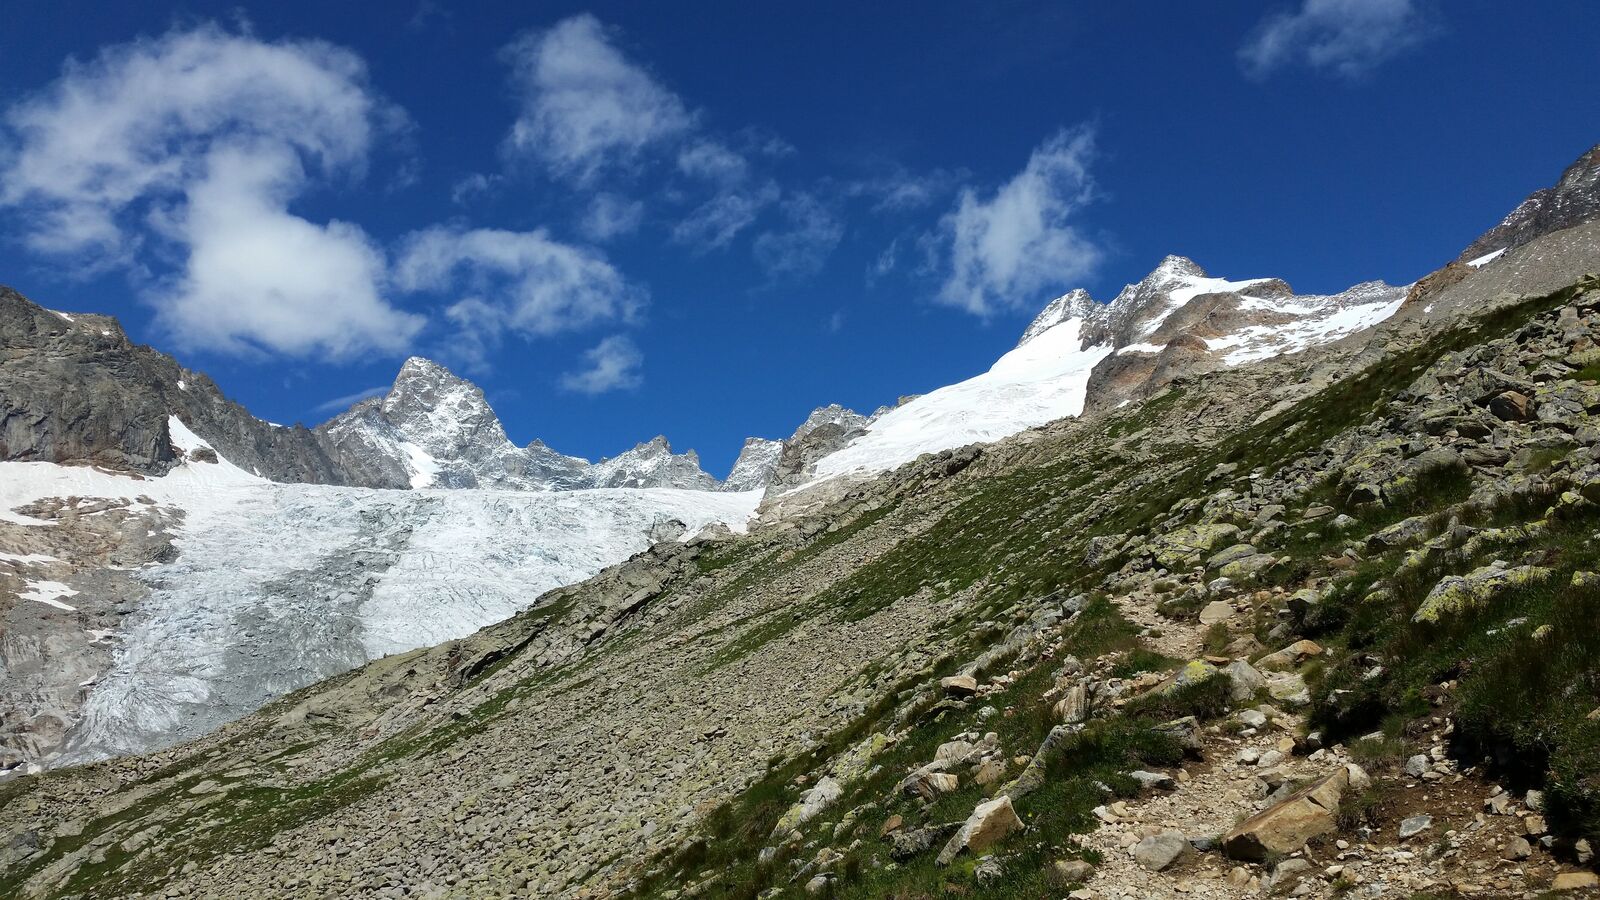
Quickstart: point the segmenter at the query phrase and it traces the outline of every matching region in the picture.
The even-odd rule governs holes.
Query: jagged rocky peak
[[[1521,203],[1498,225],[1469,245],[1458,258],[1458,262],[1481,266],[1504,252],[1521,247],[1543,235],[1590,221],[1600,215],[1600,143],[1578,157],[1564,172],[1555,185],[1535,191]]]
[[[431,360],[414,356],[404,362],[391,389],[381,402],[384,415],[418,444],[432,453],[449,456],[477,445],[487,448],[510,444],[501,422],[488,403],[481,388]]]
[[[692,449],[681,454],[674,454],[666,437],[658,435],[650,441],[641,443],[630,450],[611,458],[601,460],[590,468],[589,479],[592,487],[623,487],[636,488],[667,487],[698,490],[715,490],[719,487],[717,480],[702,470],[697,452]]]
[[[364,401],[317,429],[347,468],[361,473],[366,481],[397,486],[523,490],[569,490],[598,487],[672,487],[714,491],[718,482],[701,470],[696,453],[674,454],[663,436],[593,466],[587,460],[559,453],[537,439],[520,448],[511,442],[480,387],[433,361],[414,356],[404,362],[391,390],[383,397]]]
[[[836,427],[843,432],[866,426],[870,422],[870,418],[838,404],[831,404],[813,410],[791,436],[789,442],[798,441],[824,427]]]
[[[722,483],[721,490],[736,492],[764,489],[770,484],[784,447],[785,442],[750,436],[745,442],[728,476]]]

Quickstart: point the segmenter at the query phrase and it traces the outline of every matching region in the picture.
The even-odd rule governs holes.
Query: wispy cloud
[[[716,140],[702,139],[683,148],[678,154],[677,163],[679,170],[685,174],[723,185],[737,184],[749,174],[749,164],[744,157]]]
[[[325,414],[342,411],[361,401],[384,395],[391,389],[389,385],[379,385],[349,394],[331,399],[313,407],[312,411],[317,414]]]
[[[620,389],[632,389],[641,385],[643,380],[640,370],[644,357],[631,339],[624,335],[614,335],[605,338],[596,346],[583,354],[585,365],[582,369],[564,374],[561,379],[561,386],[567,390],[590,395],[594,395]]]
[[[873,212],[905,212],[923,209],[943,200],[956,190],[966,173],[943,169],[915,172],[903,166],[896,165],[886,171],[850,182],[844,187],[847,196],[868,198]]]
[[[843,236],[845,227],[835,214],[815,196],[802,192],[787,196],[782,203],[785,227],[759,235],[751,246],[755,258],[770,277],[809,275],[820,270]]]
[[[591,199],[587,210],[579,223],[579,229],[591,240],[603,242],[632,233],[638,229],[643,219],[644,205],[641,201],[631,200],[614,193],[602,192]]]
[[[373,350],[392,353],[405,347],[423,326],[423,318],[394,306],[385,296],[385,257],[360,227],[343,221],[313,222],[289,211],[290,203],[326,177],[361,175],[375,136],[404,130],[404,116],[370,89],[363,61],[350,52],[319,41],[268,42],[204,26],[110,47],[86,63],[69,63],[55,83],[9,107],[4,117],[15,146],[0,172],[0,205],[23,211],[30,222],[24,240],[34,251],[99,267],[123,267],[139,279],[150,256],[168,253],[182,259],[181,272],[159,280],[140,279],[160,324],[182,347],[243,354],[274,353],[344,359]]]
[[[1089,165],[1094,155],[1094,129],[1085,126],[1059,131],[1033,151],[1024,169],[987,198],[970,188],[962,191],[954,209],[944,216],[928,247],[946,277],[936,296],[938,302],[984,317],[1002,309],[1035,306],[1042,291],[1082,278],[1098,264],[1104,253],[1074,222],[1075,214],[1094,197]]]
[[[1263,19],[1239,50],[1239,59],[1246,72],[1258,78],[1295,63],[1332,72],[1347,78],[1358,78],[1407,49],[1421,43],[1437,31],[1416,0],[1304,0],[1298,10],[1278,12]]]
[[[762,211],[777,201],[781,193],[776,183],[768,182],[753,189],[721,193],[700,205],[674,226],[672,239],[701,253],[727,246],[738,234],[753,224]]]

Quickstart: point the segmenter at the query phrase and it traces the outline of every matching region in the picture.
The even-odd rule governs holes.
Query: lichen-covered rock
[[[842,794],[842,786],[833,778],[824,776],[815,786],[802,794],[801,799],[780,817],[773,830],[772,837],[777,838],[787,834],[819,814],[838,799]]]
[[[1277,563],[1277,558],[1271,554],[1258,553],[1234,560],[1221,568],[1220,575],[1231,580],[1241,582],[1249,581],[1259,573],[1269,568]]]
[[[1413,616],[1413,622],[1437,622],[1444,616],[1487,605],[1503,594],[1516,588],[1539,583],[1551,577],[1553,571],[1544,567],[1529,565],[1510,567],[1494,564],[1477,569],[1465,576],[1447,576],[1437,583]]]
[[[1186,525],[1157,538],[1152,544],[1154,557],[1157,564],[1168,569],[1186,568],[1198,564],[1201,559],[1216,548],[1237,540],[1240,530],[1236,525],[1225,523]]]

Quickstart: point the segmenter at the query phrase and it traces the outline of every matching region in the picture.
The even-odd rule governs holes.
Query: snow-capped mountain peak
[[[888,470],[926,453],[999,438],[1067,416],[1079,415],[1089,406],[1104,408],[1152,393],[1179,375],[1250,362],[1333,341],[1382,321],[1397,311],[1408,290],[1373,281],[1330,296],[1296,296],[1289,284],[1278,278],[1227,279],[1212,276],[1188,257],[1168,255],[1143,279],[1125,286],[1111,302],[1099,302],[1081,288],[1052,300],[1030,323],[1016,346],[980,375],[934,391],[874,417],[843,447],[817,459],[810,472],[816,478]],[[803,483],[803,479],[787,478],[785,484]]]
[[[1037,315],[1024,332],[1017,346],[1021,346],[1049,329],[1070,319],[1089,319],[1101,304],[1094,300],[1088,291],[1081,288],[1077,288],[1051,302]]]

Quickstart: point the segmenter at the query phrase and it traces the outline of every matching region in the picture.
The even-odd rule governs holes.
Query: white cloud
[[[700,205],[674,227],[673,239],[703,252],[726,246],[741,232],[751,225],[763,210],[778,200],[780,192],[775,184],[768,182],[753,190],[722,193]]]
[[[593,395],[617,389],[632,389],[642,384],[642,376],[639,371],[643,360],[642,354],[632,340],[622,334],[605,337],[596,347],[584,352],[585,369],[564,374],[561,379],[562,388],[572,391]]]
[[[144,261],[166,255],[182,259],[183,271],[146,289],[160,322],[181,346],[239,353],[267,351],[346,358],[365,351],[398,352],[416,335],[424,320],[392,306],[384,297],[384,257],[358,227],[343,222],[313,223],[288,212],[288,204],[321,178],[361,176],[375,134],[396,132],[404,117],[368,89],[364,64],[350,52],[318,41],[265,42],[206,26],[107,48],[89,62],[69,62],[56,82],[6,110],[10,149],[0,176],[0,205],[18,208],[28,221],[24,241],[37,252],[140,271]]]
[[[453,291],[461,297],[445,310],[447,318],[456,326],[460,339],[455,351],[469,362],[482,366],[487,353],[497,347],[507,332],[531,339],[611,322],[636,320],[646,300],[644,290],[632,284],[599,253],[551,240],[543,230],[521,232],[487,229],[466,230],[434,227],[409,236],[393,270],[396,282],[407,291]]]
[[[639,201],[632,201],[613,193],[599,193],[592,198],[579,224],[579,229],[593,241],[607,241],[623,235],[630,234],[637,230],[643,219],[644,205]]]
[[[1265,17],[1239,51],[1240,62],[1251,75],[1261,76],[1295,62],[1319,69],[1329,69],[1345,77],[1359,77],[1404,50],[1426,39],[1434,32],[1430,22],[1414,0],[1304,0],[1298,11],[1278,13]]]
[[[785,198],[782,205],[788,224],[785,229],[764,233],[754,241],[752,249],[756,260],[770,276],[799,276],[811,274],[821,269],[843,235],[843,225],[830,210],[810,194],[797,193]]]
[[[265,349],[293,355],[321,353],[341,360],[370,349],[402,351],[422,325],[422,318],[392,308],[379,292],[386,278],[384,255],[358,227],[336,220],[320,226],[285,212],[284,206],[303,176],[292,152],[229,145],[215,148],[207,155],[205,173],[186,191],[186,201],[173,226],[190,254],[184,273],[158,294],[157,321],[187,345],[237,353]]]
[[[562,21],[547,31],[528,33],[504,51],[513,68],[522,107],[505,146],[512,156],[531,156],[544,164],[553,174],[587,185],[606,167],[633,167],[644,149],[689,131],[694,121],[683,102],[645,69],[629,60],[613,43],[604,26],[593,15],[583,14]]]
[[[1092,183],[1088,169],[1095,143],[1091,127],[1062,130],[1034,150],[1025,168],[990,197],[982,200],[971,188],[963,190],[954,209],[943,218],[933,243],[937,256],[947,267],[947,275],[936,300],[984,317],[1004,308],[1032,307],[1040,292],[1084,277],[1100,260],[1103,252],[1071,221],[1075,213],[1092,198]]]

